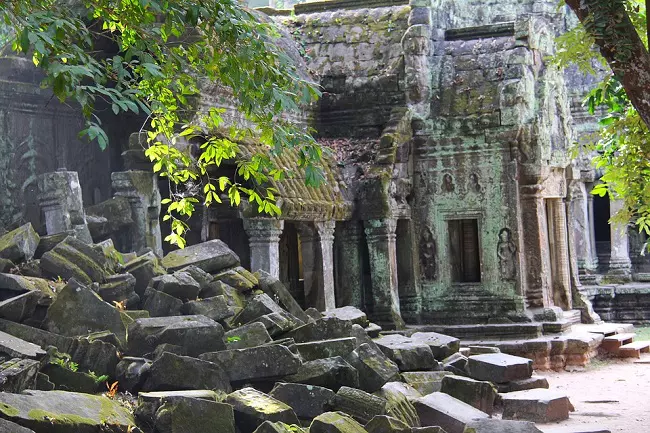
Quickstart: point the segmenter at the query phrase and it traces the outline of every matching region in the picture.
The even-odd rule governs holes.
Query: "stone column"
[[[111,176],[113,189],[116,197],[123,197],[127,198],[131,207],[133,223],[130,232],[123,237],[121,248],[125,250],[138,251],[148,247],[161,258],[163,254],[161,233],[159,220],[161,207],[160,203],[161,199],[156,176],[152,172],[142,171],[127,171],[125,172],[114,172]]]
[[[396,241],[396,220],[392,219],[364,221],[369,254],[373,300],[373,320],[382,326],[389,328],[401,328],[405,326],[401,316],[399,300],[397,274]]]
[[[595,229],[594,216],[594,198],[591,192],[593,185],[590,185],[588,188],[586,185],[587,194],[588,212],[589,218],[590,234],[590,246],[591,252],[590,254],[593,259],[592,265],[595,273],[597,272],[599,264],[598,255],[596,247]]]
[[[337,306],[346,306],[350,305],[362,309],[364,308],[363,301],[363,262],[361,246],[361,242],[363,235],[362,228],[359,221],[346,221],[337,238],[339,257],[337,272],[337,290],[336,294]]]
[[[51,235],[67,231],[74,231],[77,238],[92,244],[92,239],[88,230],[81,189],[77,172],[61,169],[57,171],[44,174],[38,177],[39,197],[39,205],[44,212],[47,234]]]
[[[264,270],[274,277],[279,278],[280,272],[280,264],[279,241],[284,228],[284,221],[269,218],[244,219],[244,228],[249,238],[251,267],[251,271]]]
[[[529,308],[541,308],[550,306],[550,291],[549,276],[551,272],[548,251],[548,238],[546,216],[544,200],[541,196],[541,185],[527,185],[521,187],[521,194],[520,198],[523,242],[524,246],[523,255],[525,262],[526,273],[524,281],[526,289],[526,299]]]
[[[597,258],[593,256],[595,249],[595,245],[593,245],[594,231],[592,222],[593,216],[593,209],[590,213],[590,206],[593,206],[593,200],[589,200],[589,194],[583,181],[572,181],[569,189],[570,195],[570,216],[569,220],[572,224],[573,242],[579,275],[584,276],[592,274],[596,271],[597,265]]]
[[[629,245],[627,224],[623,224],[611,222],[611,252],[608,275],[616,278],[621,281],[627,281],[631,280],[631,261],[629,255]],[[623,208],[623,203],[621,200],[613,199],[610,202],[610,216],[613,217]]]
[[[318,232],[322,262],[320,278],[322,278],[322,283],[324,310],[330,310],[336,308],[334,278],[334,249],[333,251],[335,223],[334,221],[327,221],[323,222],[316,222],[315,224]]]
[[[553,297],[555,306],[560,307],[565,310],[570,310],[572,307],[571,282],[569,250],[567,225],[566,210],[566,206],[562,198],[555,199],[550,199],[553,222],[553,233],[555,248],[553,255],[555,262],[553,280]]]

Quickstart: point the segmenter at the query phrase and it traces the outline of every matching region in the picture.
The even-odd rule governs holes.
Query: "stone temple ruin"
[[[314,126],[319,142],[332,151],[324,162],[328,182],[311,189],[298,177],[276,182],[282,214],[278,219],[260,217],[247,207],[213,206],[193,220],[188,249],[170,252],[161,240],[168,228],[160,224],[160,199],[168,194],[167,185],[153,176],[138,133],[142,118],[104,115],[112,146],[104,152],[76,138],[83,121],[78,112],[53,100],[38,84],[42,78],[26,58],[0,57],[0,238],[0,333],[0,352],[14,364],[0,367],[0,378],[8,377],[0,395],[0,416],[41,433],[47,430],[58,400],[68,400],[95,433],[106,422],[121,432],[136,424],[145,431],[168,432],[284,432],[276,423],[311,425],[311,432],[432,432],[435,424],[449,433],[504,431],[482,419],[492,413],[495,399],[502,402],[503,418],[545,422],[566,418],[571,407],[567,397],[545,394],[548,383],[531,375],[532,370],[584,366],[599,349],[636,357],[649,346],[632,342],[628,324],[650,321],[650,260],[641,253],[645,240],[634,228],[607,224],[620,204],[589,194],[600,177],[585,155],[572,160],[570,149],[576,141],[592,140],[598,124],[580,104],[595,78],[550,67],[556,36],[575,23],[554,1],[334,0],[297,4],[292,11],[261,8],[284,29],[281,42],[303,74],[321,85],[324,97],[294,120]],[[140,394],[135,419],[120,407],[110,407],[108,419],[99,415],[113,401],[83,396],[98,390],[90,375],[80,371],[111,375],[124,390]],[[232,103],[221,89],[206,86],[199,105],[226,107],[235,122]],[[177,426],[208,412],[213,427]],[[281,167],[294,168],[297,157],[288,150],[277,161]],[[590,332],[571,332],[573,323],[594,324]],[[531,424],[510,421],[524,432],[539,431]],[[259,151],[257,143],[240,143],[247,153]],[[38,414],[22,410],[35,402],[41,401]],[[80,368],[73,376],[63,352]],[[625,324],[598,326],[604,319]]]

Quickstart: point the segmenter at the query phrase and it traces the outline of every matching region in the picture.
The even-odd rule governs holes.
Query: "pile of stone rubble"
[[[497,349],[480,347],[462,348],[458,339],[431,332],[408,333],[384,332],[357,309],[345,307],[323,313],[311,309],[303,311],[279,280],[263,272],[252,273],[240,266],[239,258],[222,241],[214,240],[173,252],[160,259],[150,251],[122,254],[108,241],[92,246],[64,233],[40,238],[29,224],[0,237],[0,356],[0,432],[72,433],[101,432],[219,433],[327,433],[540,432],[534,423],[565,419],[572,408],[567,398],[549,391],[547,380],[532,376],[532,360],[499,353]]]

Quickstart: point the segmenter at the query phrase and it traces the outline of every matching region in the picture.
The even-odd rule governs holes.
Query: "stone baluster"
[[[627,224],[623,224],[616,222],[610,222],[611,226],[611,251],[608,275],[614,277],[623,282],[631,280],[631,262],[629,254],[629,244]],[[623,203],[621,200],[613,199],[610,202],[610,216],[613,217],[623,208]]]
[[[372,319],[382,326],[389,328],[402,328],[404,324],[400,311],[397,275],[396,236],[396,219],[383,219],[381,220],[369,220],[364,222],[370,262],[371,280],[374,305]]]
[[[161,198],[157,182],[157,176],[150,172],[144,171],[127,171],[125,172],[114,172],[111,176],[113,189],[116,197],[123,197],[127,198],[131,207],[133,223],[130,232],[127,236],[123,236],[121,240],[121,249],[126,250],[138,251],[148,247],[159,256],[163,255],[159,216],[160,218]]]
[[[88,229],[83,203],[82,192],[77,172],[61,169],[55,172],[46,173],[38,177],[39,197],[39,203],[44,214],[47,234],[51,235],[67,231],[74,231],[79,239],[89,243],[93,242]]]
[[[249,238],[251,266],[251,271],[264,270],[274,277],[279,278],[280,272],[280,264],[279,241],[284,228],[284,221],[275,219],[265,218],[244,219],[244,228]]]

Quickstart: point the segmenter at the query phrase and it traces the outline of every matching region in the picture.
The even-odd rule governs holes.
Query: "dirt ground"
[[[570,416],[569,420],[560,423],[537,425],[544,433],[596,431],[608,429],[613,433],[650,433],[650,354],[642,354],[641,359],[595,359],[584,371],[568,372],[536,372],[535,374],[547,377],[551,389],[559,390],[568,395],[576,410]]]

